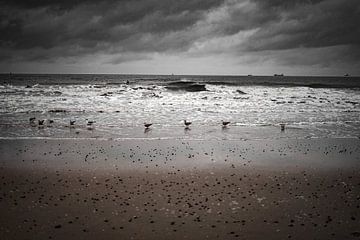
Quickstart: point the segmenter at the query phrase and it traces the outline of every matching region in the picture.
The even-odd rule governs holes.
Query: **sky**
[[[272,75],[279,72],[288,75],[360,75],[360,0],[189,0],[45,0],[0,0],[0,72],[43,73],[108,73],[131,74],[194,74],[217,75]]]

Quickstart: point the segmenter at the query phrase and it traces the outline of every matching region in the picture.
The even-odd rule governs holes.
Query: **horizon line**
[[[139,73],[49,73],[41,72],[37,73],[21,72],[0,72],[0,75],[137,75],[142,76],[146,75],[151,76],[217,76],[240,77],[280,77],[278,78],[285,77],[343,77],[347,78],[356,77],[360,77],[360,75],[345,75],[347,74],[339,75],[296,75],[280,73],[274,73],[270,75],[266,74],[175,74],[172,73],[170,74]],[[277,76],[275,75],[278,74]]]

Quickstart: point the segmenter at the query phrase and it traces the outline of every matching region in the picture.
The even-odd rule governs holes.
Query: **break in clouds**
[[[272,1],[262,0],[125,0],[118,1],[112,0],[101,1],[88,0],[10,0],[0,2],[0,62],[56,62],[60,59],[79,62],[91,56],[105,56],[104,63],[113,64],[150,59],[157,54],[168,56],[181,56],[185,59],[206,57],[227,56],[237,60],[239,64],[256,64],[270,59],[281,65],[315,65],[328,66],[340,64],[356,67],[360,66],[360,5],[358,0],[276,0]]]

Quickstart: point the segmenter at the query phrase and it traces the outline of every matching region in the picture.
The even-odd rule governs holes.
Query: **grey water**
[[[0,79],[0,138],[155,138],[226,139],[309,138],[325,137],[330,138],[358,138],[360,134],[360,77],[255,76],[202,76],[144,75],[42,74],[1,74]],[[54,120],[51,124],[47,123],[43,126],[39,126],[37,120]],[[184,129],[183,119],[193,122],[189,129]],[[222,127],[221,120],[232,122],[226,129]],[[145,122],[154,124],[146,132],[143,126]],[[88,120],[96,121],[91,127],[86,125]],[[31,125],[28,120],[33,117],[37,119]],[[280,123],[285,124],[285,131],[280,130]],[[69,125],[70,120],[76,121],[73,127]]]

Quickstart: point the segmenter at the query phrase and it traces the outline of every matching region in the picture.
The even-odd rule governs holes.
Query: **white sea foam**
[[[263,86],[252,85],[246,86],[220,85],[205,85],[208,91],[192,92],[167,90],[161,83],[148,84],[98,84],[94,84],[33,85],[30,89],[23,85],[1,85],[0,90],[0,125],[2,137],[39,136],[59,136],[64,137],[74,134],[87,135],[106,137],[120,136],[125,138],[133,135],[140,136],[144,135],[142,126],[144,122],[154,122],[153,131],[149,134],[156,137],[202,137],[207,134],[220,138],[225,137],[229,139],[251,138],[249,131],[259,134],[259,130],[251,130],[251,128],[267,129],[268,134],[278,137],[284,137],[278,130],[278,123],[285,123],[287,132],[296,136],[300,136],[297,130],[303,130],[305,136],[350,137],[358,137],[360,130],[360,95],[358,90],[349,88],[314,88],[297,86],[291,87]],[[29,126],[28,121],[29,117],[35,117],[39,119],[51,119],[55,121],[52,128],[41,129]],[[192,130],[187,133],[183,131],[183,118],[193,122]],[[86,131],[86,118],[96,121],[94,131]],[[70,119],[76,120],[75,127],[80,133],[69,132],[68,126]],[[225,131],[219,130],[221,120],[231,121],[230,127]],[[247,94],[242,94],[237,89]]]

